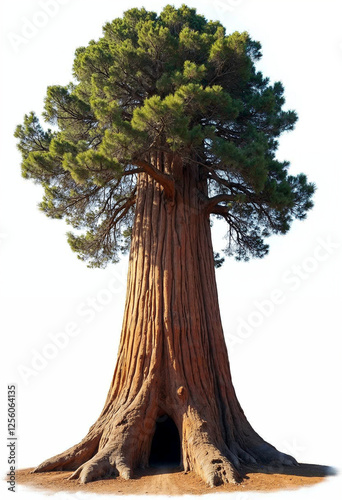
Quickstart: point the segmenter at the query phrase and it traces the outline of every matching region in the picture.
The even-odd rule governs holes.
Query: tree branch
[[[144,172],[144,169],[140,168],[137,168],[129,170],[123,172],[122,175],[122,176],[126,176],[140,173]]]
[[[206,209],[208,213],[217,213],[215,209],[220,208],[222,207],[218,204],[221,202],[227,201],[228,202],[232,202],[236,201],[236,197],[234,195],[224,194],[220,194],[208,199],[206,205]],[[221,208],[225,208],[227,207],[223,207]]]
[[[216,205],[211,211],[210,213],[212,214],[219,215],[225,218],[228,216],[229,211],[228,207],[219,205]]]
[[[134,190],[130,197],[125,198],[125,203],[116,208],[110,218],[109,218],[105,228],[104,233],[100,236],[103,238],[108,234],[112,227],[118,223],[127,213],[129,209],[133,206],[136,201],[136,199],[135,190]]]
[[[133,163],[138,167],[140,167],[148,174],[157,182],[163,186],[166,197],[173,200],[175,193],[175,183],[173,178],[170,174],[165,174],[149,163],[143,160],[135,160],[131,163]]]

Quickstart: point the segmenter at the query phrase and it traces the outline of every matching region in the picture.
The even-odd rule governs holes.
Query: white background
[[[222,316],[229,349],[234,385],[248,419],[261,435],[281,450],[294,455],[301,462],[341,466],[341,424],[341,250],[342,246],[340,197],[341,183],[341,89],[342,57],[341,6],[339,1],[249,0],[213,0],[209,2],[187,0],[209,19],[220,19],[229,32],[246,30],[263,45],[263,60],[257,65],[272,81],[281,80],[285,86],[286,106],[299,112],[299,121],[295,130],[282,138],[278,158],[291,160],[291,173],[305,172],[318,188],[315,198],[315,207],[304,222],[296,222],[287,236],[272,238],[270,256],[258,261],[238,263],[230,259],[217,273]],[[105,270],[89,270],[69,249],[65,236],[67,228],[63,222],[47,219],[37,208],[42,190],[20,177],[20,156],[13,137],[14,128],[30,110],[41,113],[47,85],[69,83],[74,50],[101,36],[101,26],[131,7],[140,6],[160,12],[164,2],[132,0],[124,2],[79,0],[59,1],[55,12],[44,16],[42,6],[48,0],[1,2],[1,208],[0,234],[1,266],[1,330],[4,343],[1,352],[1,474],[7,473],[6,426],[6,390],[9,383],[17,383],[18,431],[18,468],[31,467],[81,440],[101,411],[114,369],[124,303],[126,260]],[[341,482],[337,476],[312,489],[274,493],[271,498],[340,498]],[[51,351],[51,336],[62,332],[69,345]],[[42,493],[27,491],[20,487],[17,499],[43,497]],[[216,250],[223,248],[221,227],[214,230]],[[237,499],[255,499],[257,493],[230,495]],[[42,25],[28,35],[28,22]],[[281,304],[270,304],[276,294],[281,297]],[[74,325],[76,336],[65,335]],[[71,498],[70,494],[60,493],[55,498]],[[0,484],[7,499],[6,483]],[[44,362],[48,353],[55,357]]]

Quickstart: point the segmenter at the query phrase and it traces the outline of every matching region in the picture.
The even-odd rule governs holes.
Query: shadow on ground
[[[321,478],[329,476],[334,476],[338,474],[338,470],[333,467],[324,465],[310,464],[301,463],[296,466],[252,466],[244,467],[243,472],[243,479],[248,479],[248,473],[273,474],[278,474],[294,476],[307,477],[319,477]]]

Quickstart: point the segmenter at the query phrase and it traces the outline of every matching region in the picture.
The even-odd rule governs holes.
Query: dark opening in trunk
[[[156,423],[156,427],[152,442],[149,463],[151,467],[160,467],[171,466],[176,467],[180,466],[181,456],[180,439],[178,430],[173,420],[168,415],[164,415],[159,417]]]

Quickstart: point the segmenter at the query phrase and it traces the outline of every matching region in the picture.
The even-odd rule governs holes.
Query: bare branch
[[[206,205],[206,209],[208,213],[216,213],[218,212],[214,212],[214,210],[221,207],[218,203],[225,202],[232,202],[236,201],[236,197],[234,195],[224,194],[220,194],[208,199]],[[227,207],[223,207],[221,208],[225,208]]]
[[[140,173],[144,172],[144,169],[140,168],[134,168],[136,169],[131,169],[123,172],[122,176],[126,176]]]

